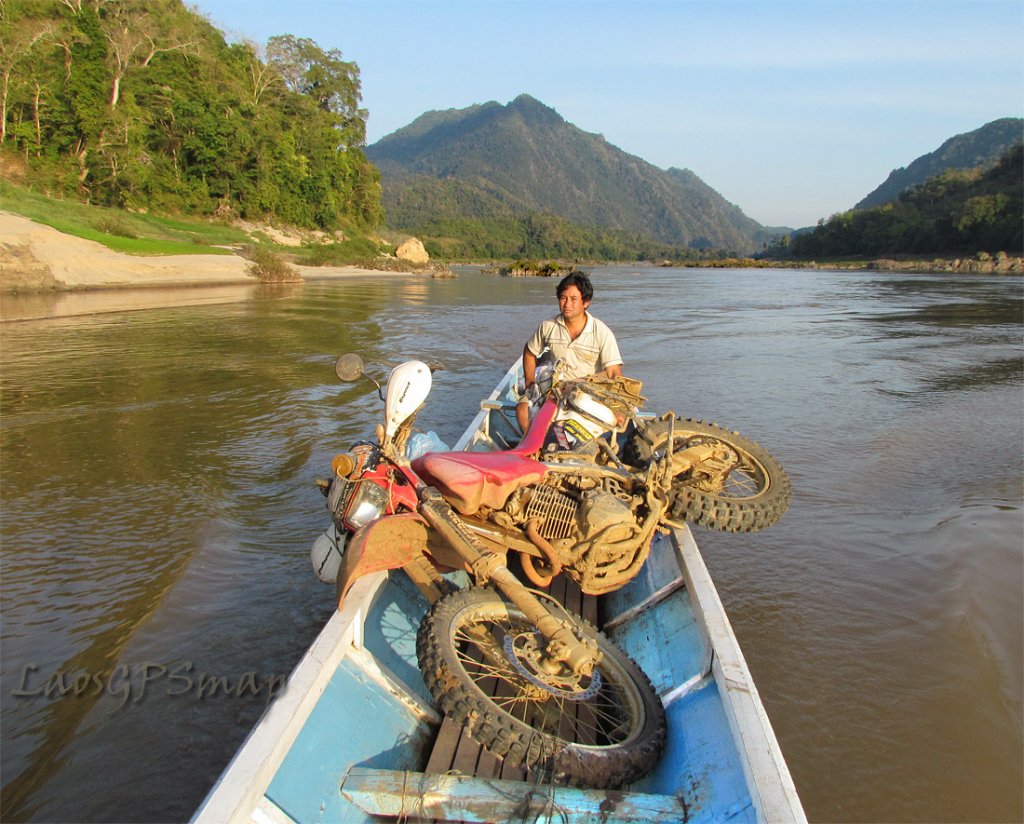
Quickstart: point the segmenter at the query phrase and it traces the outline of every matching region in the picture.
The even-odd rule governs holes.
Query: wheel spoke
[[[469,671],[481,677],[487,677],[491,676],[505,678],[507,681],[509,676],[514,674],[514,670],[509,666],[502,666],[479,660],[471,656],[464,653],[459,653],[459,657],[468,673]]]
[[[541,688],[525,680],[508,659],[497,638],[534,631],[528,624],[493,621],[487,624],[475,624],[458,627],[453,634],[458,660],[469,677],[478,684],[495,678],[499,688],[490,690],[495,706],[539,730],[572,742],[594,745],[617,742],[625,738],[629,729],[629,714],[623,710],[621,690],[606,676],[599,693],[589,700],[572,701],[553,693],[538,701],[535,692]]]
[[[733,470],[728,474],[725,490],[737,497],[750,497],[756,495],[761,491],[759,482],[753,472],[744,466]]]
[[[560,737],[573,742],[591,744],[602,742],[616,742],[628,734],[628,716],[624,715],[620,695],[618,702],[604,691],[590,701],[576,702],[554,696],[540,702],[525,689],[538,689],[529,685],[513,670],[484,666],[467,658],[466,662],[476,665],[467,672],[478,682],[493,676],[508,687],[499,691],[492,699],[499,708],[543,731],[559,729]]]
[[[439,601],[423,624],[418,644],[422,670],[429,689],[445,712],[496,755],[533,768],[557,769],[594,786],[613,786],[628,782],[650,769],[665,735],[660,703],[646,678],[603,636],[595,635],[589,625],[579,624],[580,638],[594,637],[604,655],[594,677],[577,677],[564,666],[549,674],[543,666],[546,642],[533,624],[513,605],[484,590],[466,590]],[[564,749],[575,744],[570,755]]]

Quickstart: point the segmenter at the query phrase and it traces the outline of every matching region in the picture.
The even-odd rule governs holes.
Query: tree
[[[12,79],[16,81],[20,74],[31,74],[30,64],[34,53],[52,37],[57,28],[57,22],[51,19],[25,15],[25,11],[9,1],[0,3],[0,145],[7,140],[8,102],[12,88]],[[38,128],[38,105],[41,89],[35,86],[36,122]]]
[[[117,0],[104,5],[103,24],[103,33],[108,43],[108,50],[112,64],[111,93],[109,103],[112,108],[116,108],[120,99],[122,80],[129,69],[135,67],[148,67],[156,54],[175,51],[195,51],[196,43],[184,32],[167,30],[157,12],[162,5],[166,11],[175,4],[166,0]]]
[[[250,80],[250,87],[251,99],[254,106],[258,106],[266,93],[277,83],[281,83],[282,79],[277,69],[267,58],[265,48],[257,44],[246,41],[239,47],[244,51],[246,58],[247,73]]]
[[[358,65],[342,60],[342,53],[335,48],[325,53],[312,39],[283,35],[269,38],[266,49],[268,62],[273,65],[290,91],[311,98],[321,111],[333,114],[337,119],[336,124],[341,136],[341,148],[358,147],[365,145],[365,127],[366,111],[359,108],[361,96]]]

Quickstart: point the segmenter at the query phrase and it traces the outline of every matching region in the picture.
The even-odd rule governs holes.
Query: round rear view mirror
[[[363,359],[358,354],[352,353],[347,353],[338,358],[335,369],[336,373],[340,380],[347,382],[354,382],[363,376],[365,365]]]

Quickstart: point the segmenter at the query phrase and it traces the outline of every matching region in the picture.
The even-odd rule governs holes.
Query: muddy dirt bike
[[[363,441],[332,460],[332,478],[320,482],[334,526],[313,545],[313,564],[322,578],[336,583],[339,608],[353,583],[367,573],[402,568],[431,604],[417,635],[417,657],[425,682],[440,708],[496,755],[512,763],[548,770],[565,782],[603,788],[631,783],[654,767],[661,754],[666,734],[664,708],[645,673],[603,634],[541,591],[560,571],[576,581],[584,594],[603,594],[622,587],[637,574],[649,554],[653,533],[684,521],[730,531],[752,531],[774,524],[788,507],[791,484],[776,460],[756,443],[716,425],[664,416],[641,417],[640,381],[624,378],[555,379],[519,445],[503,451],[430,452],[410,461],[405,456],[413,422],[433,382],[428,364],[410,360],[391,371],[385,392],[374,380],[386,410],[375,441]],[[368,377],[359,355],[343,355],[335,370],[346,383]],[[474,585],[457,590],[444,574],[458,569],[467,572]],[[527,583],[508,568],[519,565]]]

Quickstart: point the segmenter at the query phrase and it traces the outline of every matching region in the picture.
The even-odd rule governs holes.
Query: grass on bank
[[[260,250],[269,250],[282,259],[281,264],[294,263],[310,266],[343,266],[350,265],[379,268],[382,248],[380,242],[351,227],[344,227],[345,239],[334,242],[311,242],[300,247],[283,247],[265,238],[256,240],[243,229],[225,222],[195,217],[171,217],[89,205],[72,200],[52,198],[0,180],[0,209],[20,215],[68,234],[97,242],[115,251],[137,255],[207,254],[239,254],[252,260]]]
[[[184,218],[172,218],[84,204],[71,200],[52,198],[0,181],[0,209],[20,215],[68,234],[97,242],[117,252],[140,255],[207,254],[231,254],[230,250],[218,246],[236,245],[249,240],[242,230],[225,224]]]

